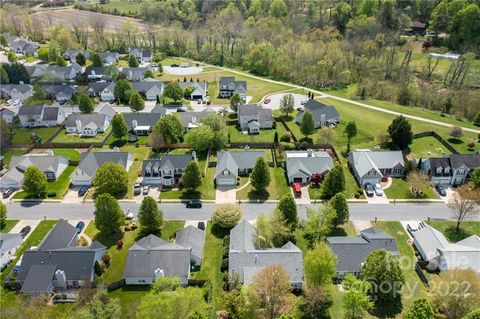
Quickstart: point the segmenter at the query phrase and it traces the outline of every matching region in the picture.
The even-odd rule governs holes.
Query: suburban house
[[[215,110],[211,108],[205,108],[205,109],[199,112],[181,112],[177,113],[181,123],[185,130],[186,131],[193,128],[198,128],[201,124],[201,119],[204,117],[214,114],[216,114],[216,110]]]
[[[17,113],[8,108],[1,108],[0,111],[0,118],[1,118],[9,124],[12,124],[15,118],[16,115],[17,117]],[[18,110],[17,111],[18,113]]]
[[[129,56],[132,55],[134,55],[137,59],[138,61],[142,63],[145,62],[151,62],[153,58],[153,54],[152,50],[148,49],[140,48],[130,48],[129,52]]]
[[[438,270],[442,271],[455,268],[465,268],[474,270],[480,277],[480,237],[477,235],[472,235],[456,243],[449,243],[445,236],[440,232],[428,224],[421,223],[419,228],[413,234],[415,248],[418,250],[427,269],[432,270]]]
[[[154,80],[152,81],[148,81],[132,82],[132,85],[133,89],[145,97],[146,100],[154,101],[160,98],[163,94],[164,87],[163,82]]]
[[[85,70],[85,74],[88,80],[98,81],[103,79],[107,71],[108,67],[99,67],[88,66]]]
[[[198,161],[194,150],[191,155],[174,155],[168,154],[164,155],[160,158],[156,159],[144,160],[142,167],[143,183],[148,185],[148,184],[168,186],[173,186],[179,183],[184,172],[186,165],[191,161]]]
[[[289,184],[295,183],[299,183],[303,185],[308,185],[310,181],[310,177],[314,174],[320,174],[323,176],[329,172],[334,166],[333,160],[329,153],[325,151],[314,151],[310,149],[305,151],[286,151],[286,170]]]
[[[350,273],[355,276],[359,275],[362,265],[369,254],[375,250],[381,249],[385,249],[397,256],[399,256],[395,239],[387,234],[375,228],[371,227],[360,232],[360,236],[335,236],[327,237],[326,240],[327,245],[331,248],[337,259],[336,274],[337,279],[341,279],[346,275]]]
[[[166,113],[122,113],[123,116],[128,128],[128,131],[133,133],[137,135],[149,135],[152,129],[155,125]]]
[[[455,186],[463,184],[467,182],[470,174],[474,169],[480,167],[480,155],[476,154],[452,154],[447,156],[438,158],[429,158],[421,163],[422,170],[431,178],[432,185],[443,184],[450,184]]]
[[[10,35],[9,37],[8,35],[7,41],[13,52],[24,55],[36,55],[37,51],[39,47],[39,43],[28,40],[14,35]]]
[[[368,183],[373,184],[380,183],[383,176],[399,177],[403,176],[405,169],[405,164],[402,153],[401,151],[374,151],[366,149],[362,150],[356,150],[351,152],[348,157],[349,164],[358,183],[362,186]]]
[[[205,237],[205,231],[202,230],[192,225],[189,225],[176,233],[175,243],[181,246],[186,247],[190,249],[190,259],[191,264],[196,265],[200,265],[202,261]]]
[[[303,110],[298,112],[296,118],[296,123],[300,125],[302,121],[303,116],[306,111],[311,113],[315,123],[315,128],[320,128],[324,126],[335,125],[340,122],[340,116],[336,109],[332,106],[328,106],[321,103],[313,99],[309,99],[305,105]]]
[[[30,249],[24,252],[19,272],[15,278],[16,283],[21,286],[20,293],[35,296],[49,295],[53,290],[58,291],[64,291],[82,287],[90,287],[95,275],[94,271],[95,263],[100,262],[105,252],[106,247],[95,241],[88,247],[76,247],[78,238],[77,229],[71,225],[65,220],[60,220],[47,235],[38,247]]]
[[[219,82],[219,97],[222,98],[229,98],[235,94],[235,92],[239,94],[242,100],[246,101],[247,95],[247,82],[245,81],[235,81],[235,77],[220,77]]]
[[[238,276],[239,281],[244,284],[250,284],[256,274],[263,268],[277,265],[282,266],[289,276],[292,289],[300,291],[303,287],[304,276],[302,251],[290,241],[280,248],[269,248],[263,249],[256,246],[257,231],[247,220],[243,220],[230,231],[229,264],[229,277]]]
[[[111,119],[110,117],[104,114],[72,114],[67,117],[65,125],[67,133],[75,133],[80,135],[84,137],[94,137],[98,134],[103,133],[107,130],[110,125]]]
[[[418,21],[412,21],[409,28],[405,30],[407,33],[408,34],[413,35],[415,34],[423,36],[426,33],[427,27],[426,23]]]
[[[187,81],[189,82],[180,82],[178,83],[182,89],[185,89],[191,87],[193,90],[191,94],[190,95],[190,100],[202,100],[206,99],[207,95],[207,82],[203,81],[199,82],[193,82]]]
[[[46,176],[48,181],[55,181],[69,165],[68,159],[64,158],[65,157],[54,156],[52,151],[50,149],[48,153],[23,155],[19,156],[12,156],[9,167],[9,169],[2,177],[0,181],[0,189],[6,189],[11,188],[20,189],[22,185],[26,169],[30,166],[34,166],[41,170]]]
[[[49,98],[53,100],[53,99],[59,102],[59,103],[63,103],[71,99],[76,92],[76,88],[74,86],[68,85],[43,85],[43,89],[48,99]]]
[[[64,56],[63,54],[64,59],[74,62],[75,61],[78,54],[81,53],[87,60],[90,56],[90,54],[88,50],[74,50],[70,49],[64,51]]]
[[[93,97],[99,97],[101,101],[108,102],[112,102],[115,100],[114,93],[115,82],[90,82],[92,83],[88,83],[88,94]]]
[[[237,185],[237,180],[238,176],[247,175],[252,171],[258,158],[262,156],[265,160],[265,151],[217,151],[217,160],[215,176],[215,181],[217,185],[231,185],[229,186]]]
[[[273,127],[273,117],[271,109],[264,108],[258,105],[254,104],[246,104],[238,106],[238,123],[242,131],[248,131],[248,133],[259,133],[260,129],[268,129]]]
[[[0,97],[3,99],[10,99],[18,101],[23,101],[27,99],[32,96],[33,96],[33,88],[31,85],[27,84],[1,84],[0,87]]]
[[[78,75],[80,75],[83,71],[82,67],[75,62],[70,65],[65,67],[52,65],[46,66],[40,76],[46,77],[49,79],[57,79],[63,81],[63,80],[68,81],[74,80]]]
[[[15,254],[17,249],[23,242],[22,235],[18,233],[0,233],[0,269],[3,269],[13,258]]]
[[[53,106],[41,105],[43,106],[21,106],[18,112],[18,116],[22,127],[48,127],[58,125],[65,121],[65,115],[63,110],[61,107]]]
[[[146,67],[132,67],[134,68],[127,67],[123,67],[121,71],[126,77],[129,81],[142,81],[144,78],[145,72],[149,69]]]
[[[79,164],[71,176],[71,184],[75,186],[88,186],[92,185],[92,180],[97,170],[102,164],[110,162],[119,164],[127,171],[129,170],[133,162],[133,157],[131,153],[118,151],[118,149],[114,149],[114,151],[105,151],[82,153]]]
[[[118,59],[119,55],[117,52],[113,52],[108,51],[99,53],[98,54],[102,60],[102,61],[104,64],[105,65],[110,65],[116,63]]]

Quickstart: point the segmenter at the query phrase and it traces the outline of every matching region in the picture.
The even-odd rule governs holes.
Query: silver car
[[[376,195],[379,196],[383,196],[384,193],[382,187],[381,189],[381,185],[378,183],[377,182],[374,186],[374,190]]]

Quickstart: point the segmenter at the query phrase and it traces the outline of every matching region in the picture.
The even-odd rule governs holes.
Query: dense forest
[[[64,27],[72,41],[96,50],[118,50],[124,52],[131,46],[149,46],[167,55],[187,57],[214,64],[242,68],[256,74],[321,89],[348,89],[349,96],[363,99],[372,98],[437,110],[461,118],[473,119],[480,111],[480,60],[480,14],[479,1],[455,0],[449,1],[393,0],[331,1],[301,0],[236,0],[224,1],[178,0],[154,1],[134,1],[136,10],[122,11],[119,4],[108,8],[98,4],[79,3],[76,8],[132,16],[149,22],[143,29],[127,22],[115,32],[109,32],[102,21],[90,21],[87,25],[76,22]],[[427,23],[427,35],[413,35],[407,31],[414,21]],[[460,53],[459,59],[445,59],[428,53]],[[31,37],[52,37],[52,30],[40,31],[36,28]],[[56,28],[53,37],[67,36]],[[3,30],[13,29],[4,18]]]

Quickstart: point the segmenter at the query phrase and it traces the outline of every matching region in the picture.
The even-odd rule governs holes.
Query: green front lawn
[[[53,142],[64,143],[89,143],[102,142],[111,130],[111,125],[104,133],[98,134],[94,137],[80,137],[73,133],[67,133],[66,130],[62,130],[60,134],[56,136]]]
[[[11,149],[1,149],[0,151],[0,155],[4,156],[5,163],[5,167],[8,168],[11,160],[12,156],[18,156],[23,155],[26,150],[27,149],[17,148],[13,148]]]
[[[424,196],[419,198],[413,197],[411,193],[409,184],[405,179],[399,178],[392,178],[392,185],[388,188],[384,190],[385,193],[388,199],[438,199],[434,189],[430,187],[424,189]]]
[[[85,234],[93,240],[97,240],[107,247],[107,251],[111,256],[110,266],[106,270],[102,278],[107,282],[113,282],[122,279],[127,256],[128,250],[134,243],[143,237],[140,227],[133,231],[129,231],[113,234],[101,234],[96,227],[94,222],[92,221],[85,231]],[[161,234],[161,238],[165,240],[171,241],[172,234],[183,228],[184,222],[182,221],[164,221]],[[123,249],[117,249],[117,243],[120,238],[123,242]]]
[[[444,234],[449,241],[453,243],[457,242],[475,234],[480,236],[480,222],[476,221],[465,221],[460,224],[460,230],[458,233],[456,230],[456,221],[430,221],[429,224]]]
[[[42,127],[40,128],[17,128],[13,130],[12,140],[12,144],[32,144],[32,133],[34,133],[42,138],[42,144],[60,128],[58,127]]]
[[[257,134],[244,134],[237,126],[233,125],[229,125],[227,128],[230,135],[230,143],[246,143],[250,142],[265,143],[273,143],[274,139],[275,129],[263,129]],[[281,125],[279,122],[277,126]],[[279,139],[281,134],[279,132]]]
[[[68,166],[65,170],[56,181],[48,182],[47,188],[44,194],[42,194],[41,198],[46,198],[59,199],[63,198],[63,197],[68,190],[70,183],[70,176],[76,168],[76,166]],[[39,198],[37,197],[28,195],[25,191],[20,191],[15,194],[13,198],[18,199]],[[47,195],[54,193],[56,194],[50,197]]]
[[[18,222],[18,220],[6,220],[5,225],[4,227],[0,229],[0,233],[8,233]]]
[[[241,190],[237,192],[237,199],[242,200],[255,200],[259,201],[272,200],[277,200],[281,198],[283,194],[290,192],[289,186],[287,183],[287,179],[284,170],[279,167],[274,168],[270,167],[269,168],[271,180],[270,184],[265,192],[259,193],[254,190],[251,184]],[[242,183],[239,185],[242,186]]]

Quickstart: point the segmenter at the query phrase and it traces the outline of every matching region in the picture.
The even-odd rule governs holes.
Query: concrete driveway
[[[142,189],[142,194],[134,196],[134,198],[135,202],[140,203],[141,203],[146,196],[149,196],[156,200],[157,200],[160,198],[160,194],[161,188],[158,186],[150,186],[150,189],[148,194],[147,195],[143,195],[143,188]],[[143,187],[143,185],[141,186]]]
[[[280,105],[280,101],[284,95],[289,94],[288,92],[284,93],[281,93],[269,95],[264,98],[266,99],[270,99],[270,101],[268,104],[264,104],[262,100],[262,105],[266,108],[275,109],[279,109]],[[293,94],[294,98],[294,108],[302,107],[301,101],[307,99],[308,99],[308,97],[304,95],[300,94]]]
[[[310,196],[308,190],[308,186],[302,186],[301,189],[301,197],[296,197],[293,191],[292,187],[290,187],[290,191],[294,198],[297,205],[301,205],[304,204],[309,205],[311,202]]]
[[[365,198],[367,199],[368,204],[389,204],[389,201],[385,194],[382,195],[384,196],[377,196],[375,193],[372,197],[368,197],[366,194],[365,190],[363,190]]]
[[[440,196],[434,188],[434,190],[437,195],[447,204],[448,204],[454,193],[455,195],[456,191],[450,186],[444,185],[445,190],[446,192],[446,196]]]
[[[82,203],[84,199],[85,195],[83,196],[79,196],[78,193],[79,189],[80,191],[81,186],[70,186],[69,190],[67,192],[62,200],[62,203],[73,204],[75,204]]]
[[[23,240],[24,241],[30,236],[40,222],[42,220],[20,220],[10,231],[9,233],[18,233],[26,226],[30,226],[31,228],[30,232],[28,234]]]
[[[236,193],[237,191],[236,186],[217,186],[215,203],[218,204],[234,204],[236,201]]]

